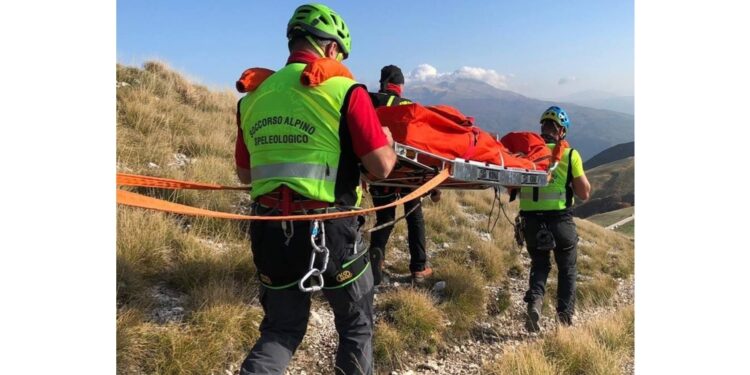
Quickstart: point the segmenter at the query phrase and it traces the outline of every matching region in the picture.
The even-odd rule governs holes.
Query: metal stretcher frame
[[[371,178],[372,176],[364,175],[365,182],[374,186],[384,186],[414,188],[433,177],[440,171],[447,168],[451,173],[451,177],[440,185],[440,188],[474,190],[480,190],[492,187],[517,186],[538,187],[547,186],[547,172],[509,167],[457,158],[453,160],[410,146],[394,142],[394,148],[399,160],[397,167],[388,178],[380,180]],[[431,161],[430,165],[424,162]]]

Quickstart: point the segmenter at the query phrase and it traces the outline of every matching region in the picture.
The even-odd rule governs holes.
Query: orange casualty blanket
[[[507,142],[499,142],[492,135],[474,125],[474,119],[447,105],[425,106],[414,104],[377,108],[376,111],[381,123],[389,128],[395,141],[410,146],[450,159],[462,158],[469,160],[494,164],[512,168],[519,168],[531,170],[546,170],[549,164],[551,153],[540,136],[534,133],[511,133],[503,138]],[[429,164],[436,162],[426,159],[419,162]]]

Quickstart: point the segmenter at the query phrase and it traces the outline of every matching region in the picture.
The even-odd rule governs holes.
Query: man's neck
[[[320,58],[321,58],[316,52],[305,49],[299,49],[290,52],[290,55],[287,61],[287,64],[296,63],[300,63],[309,64]]]

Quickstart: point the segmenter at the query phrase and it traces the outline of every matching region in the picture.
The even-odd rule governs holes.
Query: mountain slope
[[[604,227],[606,227],[634,215],[634,207],[628,207],[621,209],[617,210],[594,215],[591,216],[585,219],[592,222],[593,222]]]
[[[589,91],[579,92],[558,98],[559,101],[573,103],[583,106],[594,108],[610,110],[624,113],[632,115],[634,114],[634,96],[619,96],[611,93],[595,90],[587,90]]]
[[[615,210],[634,205],[634,156],[602,165],[586,171],[586,175],[592,186],[592,193],[591,198],[587,201],[582,203],[578,201],[573,208],[574,215],[584,218],[595,214]]]
[[[611,147],[595,155],[586,161],[584,163],[584,168],[588,170],[596,167],[605,164],[628,157],[634,156],[634,142],[628,142]]]
[[[409,258],[405,220],[396,223],[385,261],[386,272],[392,277],[376,291],[374,348],[377,373],[479,374],[482,362],[493,360],[518,344],[547,337],[554,338],[558,331],[554,318],[554,298],[547,297],[542,322],[545,333],[532,335],[523,331],[524,295],[530,259],[513,241],[513,225],[504,219],[496,206],[491,218],[487,216],[494,201],[493,191],[446,191],[438,203],[423,201],[428,256],[436,274],[424,284],[412,286],[408,270]],[[234,221],[183,216],[123,206],[117,206],[117,349],[117,374],[238,374],[238,368],[257,338],[262,312],[259,302],[259,286],[245,226]],[[118,171],[225,185],[239,185],[234,172],[233,148],[236,131],[234,116],[236,101],[233,93],[217,93],[190,82],[160,63],[146,63],[143,68],[117,66],[117,151]],[[615,312],[632,305],[634,244],[628,238],[577,218],[580,242],[577,326],[596,322],[603,312]],[[331,309],[319,292],[313,296],[307,335],[291,361],[288,373],[332,373],[337,337]],[[193,206],[244,214],[249,201],[246,191],[197,191],[133,188],[139,193]],[[597,359],[617,365],[624,360],[632,361],[633,354],[615,355]],[[519,211],[517,202],[509,204],[505,195],[502,208],[512,217]],[[547,358],[551,364],[568,360],[572,353]],[[551,276],[549,296],[554,296],[555,279]],[[374,214],[368,216],[368,229],[374,221]],[[629,339],[633,334],[626,329],[622,335]]]
[[[478,125],[485,130],[502,134],[512,131],[539,131],[538,119],[542,112],[551,105],[562,105],[569,114],[573,124],[568,139],[575,148],[579,150],[584,159],[596,154],[614,145],[634,140],[634,117],[627,114],[605,110],[594,109],[577,105],[532,99],[510,91],[497,89],[485,83],[471,80],[460,79],[453,81],[446,81],[435,84],[416,82],[408,84],[404,96],[424,104],[446,104],[454,106],[469,116],[474,116]]]

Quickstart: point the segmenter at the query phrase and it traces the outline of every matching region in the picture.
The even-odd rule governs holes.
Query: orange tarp
[[[514,168],[520,168],[532,170],[546,170],[551,153],[539,135],[532,133],[511,133],[506,141],[513,145],[513,150],[509,150],[504,144],[498,141],[490,134],[476,126],[472,117],[465,116],[455,108],[443,105],[435,106],[423,106],[419,104],[411,104],[387,107],[381,107],[376,110],[381,123],[389,128],[395,141],[450,159],[460,158]]]

